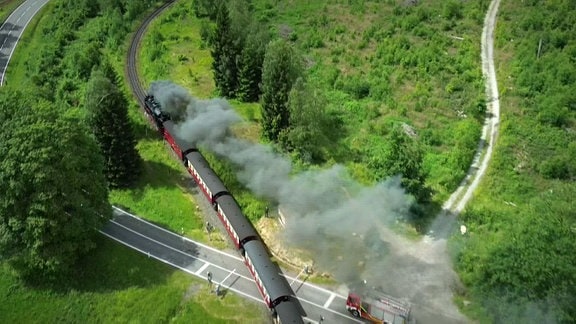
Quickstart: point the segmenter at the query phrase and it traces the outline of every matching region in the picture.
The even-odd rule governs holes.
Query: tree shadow
[[[103,293],[126,289],[130,287],[146,287],[165,284],[168,278],[174,270],[151,259],[142,254],[121,245],[101,235],[95,237],[96,248],[80,258],[71,271],[49,279],[40,276],[26,278],[22,283],[28,288],[47,291],[59,294],[64,294],[76,292],[98,292]]]
[[[178,168],[175,168],[163,163],[151,160],[142,160],[142,174],[136,183],[131,187],[127,189],[133,199],[138,200],[142,199],[146,191],[150,189],[163,188],[173,188],[175,185],[181,188],[188,188],[192,185],[188,182],[192,181],[187,175],[183,166]]]
[[[7,50],[13,47],[20,38],[13,36],[13,31],[18,31],[21,27],[7,22],[5,22],[3,26],[2,31],[0,34],[0,48],[5,52],[9,52]],[[7,64],[10,56],[4,53],[0,52],[0,73],[5,73],[5,68],[7,68]],[[10,34],[7,33],[10,31]]]
[[[328,145],[324,148],[328,151],[327,158],[333,158],[336,162],[341,163],[348,162],[351,158],[350,150],[344,142],[344,141],[349,134],[344,121],[344,116],[343,112],[339,111],[330,111],[328,114],[328,118],[330,122],[330,134],[327,134],[328,138]]]
[[[434,223],[441,213],[444,214],[445,212],[442,208],[442,203],[434,201],[430,201],[425,203],[415,203],[410,209],[410,216],[408,220],[414,227],[419,234],[429,234],[433,233],[436,229],[432,227],[434,227]]]
[[[136,141],[145,140],[163,140],[163,138],[157,130],[152,127],[149,121],[144,114],[141,119],[142,120],[132,121],[132,128],[134,136]],[[140,110],[139,113],[143,113]]]

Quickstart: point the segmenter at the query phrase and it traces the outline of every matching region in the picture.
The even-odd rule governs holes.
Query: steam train
[[[303,318],[306,314],[285,277],[281,276],[281,269],[271,260],[265,245],[261,240],[259,234],[244,214],[235,199],[212,169],[194,144],[177,137],[174,130],[175,126],[169,115],[162,111],[160,105],[152,95],[146,95],[144,102],[144,110],[151,123],[167,142],[193,178],[204,195],[212,205],[236,248],[242,256],[244,261],[255,281],[264,301],[271,311],[277,322],[285,324],[290,323],[304,323]]]

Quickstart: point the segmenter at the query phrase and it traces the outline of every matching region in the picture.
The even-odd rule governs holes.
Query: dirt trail
[[[482,66],[483,74],[486,80],[487,114],[482,131],[482,135],[472,164],[469,169],[467,175],[458,188],[444,204],[443,209],[457,215],[462,211],[480,182],[486,171],[489,163],[491,159],[500,121],[500,112],[498,88],[494,64],[493,51],[494,31],[499,4],[501,0],[493,0],[490,5],[485,19],[482,36],[481,49]]]

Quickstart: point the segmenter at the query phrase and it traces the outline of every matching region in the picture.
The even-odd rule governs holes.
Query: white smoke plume
[[[233,137],[229,129],[241,119],[224,99],[196,100],[184,89],[168,81],[161,81],[152,83],[150,92],[177,123],[177,136],[201,146],[232,162],[238,171],[238,179],[254,193],[286,208],[288,220],[284,235],[287,242],[311,252],[318,269],[334,274],[337,280],[351,286],[364,279],[396,296],[406,297],[415,302],[424,304],[435,313],[439,307],[441,312],[459,313],[452,305],[450,287],[454,276],[444,248],[436,249],[434,245],[422,248],[419,244],[406,240],[389,229],[398,219],[408,217],[413,200],[402,188],[398,176],[369,187],[361,185],[352,179],[343,166],[337,165],[325,170],[308,171],[294,175],[291,162],[268,146],[246,141]],[[445,240],[433,243],[445,245]],[[441,315],[439,322],[446,321]]]

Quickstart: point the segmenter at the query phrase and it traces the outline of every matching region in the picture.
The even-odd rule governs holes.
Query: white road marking
[[[211,263],[208,261],[190,254],[170,246],[155,240],[142,234],[127,227],[112,220],[110,222],[114,223],[114,224],[127,230],[135,234],[144,238],[157,244],[179,253],[190,257],[196,260],[197,260],[209,263],[213,266],[217,268],[225,271],[229,271],[228,269],[215,264]],[[250,277],[244,276],[239,274],[239,276],[247,280],[254,282],[254,280]]]
[[[175,233],[165,229],[150,222],[136,215],[134,215],[119,208],[115,206],[113,206],[114,209],[122,213],[130,216],[140,221],[156,228],[171,235],[179,237],[181,236],[176,234]],[[187,238],[183,239],[186,240],[202,247],[218,253],[243,262],[243,259],[239,257],[225,252],[199,242],[191,240]]]
[[[345,300],[346,297],[331,291],[322,287],[320,287],[290,276],[288,276],[282,273],[282,274],[289,282],[294,281],[306,286],[323,292],[327,294],[334,294],[339,297]],[[113,206],[114,209],[122,213],[132,217],[142,222],[154,227],[171,235],[175,236],[180,237],[180,236],[172,232],[154,224],[147,221],[138,216],[125,211],[115,206]],[[227,253],[209,246],[196,241],[191,240],[187,238],[183,238],[186,240],[202,247],[218,253],[235,259],[243,262],[243,259],[234,255]]]
[[[12,47],[7,59],[5,66],[0,70],[2,71],[0,79],[0,86],[3,86],[6,72],[10,61],[13,54],[20,38],[21,37],[17,37]],[[48,1],[46,1],[38,7],[22,27],[22,34],[27,26],[37,13]],[[0,31],[15,12],[23,6],[26,2],[25,2],[16,9],[0,27]],[[39,0],[32,3],[28,8],[26,12],[32,8],[32,6],[36,4]],[[4,45],[3,44],[0,48],[0,52],[2,50]]]
[[[330,296],[323,306],[324,308],[328,308],[336,296],[337,295],[333,293],[333,294],[330,295]]]
[[[13,11],[3,23],[0,27],[0,30],[2,30],[7,22],[9,21],[14,14],[18,12],[18,10],[26,4],[26,2],[23,3]]]
[[[112,220],[110,222],[131,232],[148,240],[184,255],[186,255],[194,259],[199,260],[219,269],[230,272],[230,270],[200,258],[174,248],[150,238]],[[190,270],[155,256],[147,251],[144,251],[133,246],[125,242],[100,231],[104,235],[115,240],[142,253],[161,261],[164,263],[171,265],[188,273],[192,274],[201,278],[206,279],[202,274],[198,275]],[[336,311],[300,297],[297,299],[302,302],[307,303],[315,307],[320,308],[337,315],[360,323],[357,319],[343,314]],[[265,303],[262,299],[254,297],[246,293],[240,291],[235,288],[230,287],[231,290],[245,296],[247,296],[262,303]],[[239,277],[254,283],[256,285],[253,278],[244,276],[238,273]],[[211,248],[213,250],[220,252],[222,251]],[[316,286],[310,286],[314,288],[319,288]],[[167,231],[171,234],[175,235],[174,233]],[[338,294],[331,293],[335,296]],[[140,220],[140,217],[135,217]],[[150,225],[157,226],[149,223]]]
[[[195,275],[200,276],[204,270],[210,266],[210,263],[207,262],[195,272]]]
[[[140,252],[144,254],[148,254],[151,257],[164,263],[179,269],[190,274],[195,275],[192,271],[186,268],[180,266],[158,257],[154,255],[135,247],[104,232],[99,231],[104,235],[120,243]],[[241,295],[263,304],[265,302],[260,298],[255,297],[249,294],[243,292],[235,288],[229,288],[229,289]]]

